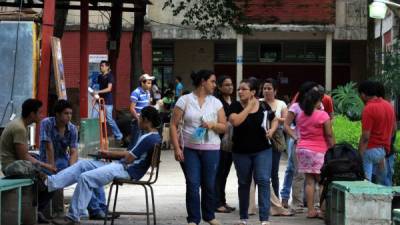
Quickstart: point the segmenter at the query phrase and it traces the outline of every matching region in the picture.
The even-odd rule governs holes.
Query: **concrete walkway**
[[[185,189],[185,182],[183,174],[179,165],[174,159],[173,151],[162,151],[162,161],[160,169],[160,174],[158,182],[154,185],[157,217],[157,224],[162,225],[182,225],[186,224]],[[144,191],[142,187],[123,186],[119,192],[119,199],[117,205],[117,210],[121,211],[126,210],[141,210],[145,209],[145,204]],[[324,225],[323,221],[319,219],[307,219],[305,213],[289,217],[270,217],[271,225],[299,225],[303,224],[312,225]],[[238,208],[237,179],[235,170],[232,165],[232,169],[228,179],[226,191],[228,203]],[[124,216],[115,221],[117,225],[127,224],[144,225],[146,224],[145,216]],[[236,224],[239,220],[239,214],[237,210],[229,214],[216,214],[217,219],[224,224]],[[280,171],[280,179],[282,183],[284,171],[286,167],[286,157],[282,157]],[[259,224],[258,215],[250,216],[249,225]],[[104,224],[100,221],[81,220],[82,224],[86,225],[93,224]],[[65,190],[66,199],[71,196],[74,188],[70,187]],[[108,195],[108,186],[105,191]],[[204,222],[200,224],[208,224]]]

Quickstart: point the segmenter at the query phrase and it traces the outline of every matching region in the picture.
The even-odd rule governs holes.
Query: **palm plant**
[[[335,111],[336,113],[345,115],[351,120],[360,120],[361,118],[361,113],[364,106],[364,104],[360,98],[359,97],[357,89],[356,90],[357,83],[351,81],[343,86],[339,86],[331,92],[333,98]]]

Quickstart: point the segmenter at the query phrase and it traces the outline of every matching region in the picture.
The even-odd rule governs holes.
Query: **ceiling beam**
[[[78,10],[81,8],[80,5],[70,5],[60,4],[56,4],[56,8],[63,9],[69,9]],[[102,11],[111,11],[112,7],[110,6],[89,6],[89,10]],[[123,7],[122,10],[124,12],[144,12],[145,10],[146,9],[134,7],[136,8],[130,7]],[[7,7],[19,7],[19,4],[11,2],[0,2],[0,6]],[[43,8],[43,4],[23,4],[23,7],[26,8]]]

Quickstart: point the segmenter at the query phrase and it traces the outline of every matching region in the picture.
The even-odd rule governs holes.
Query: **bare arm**
[[[325,138],[328,144],[328,146],[329,148],[333,146],[335,143],[335,139],[333,133],[332,127],[331,120],[327,120],[324,124],[324,130]]]
[[[102,158],[110,159],[114,159],[116,160],[121,159],[127,157],[127,155],[132,155],[127,151],[110,151],[100,150],[99,153]]]
[[[226,129],[226,118],[225,113],[222,107],[218,112],[218,121],[215,123],[203,123],[203,127],[214,130],[217,133],[221,134],[225,133]]]
[[[239,113],[232,113],[229,118],[229,122],[235,127],[238,126],[245,121],[245,120],[251,111],[256,107],[258,108],[259,107],[259,103],[257,99],[254,96],[249,102],[245,108]]]
[[[361,155],[363,155],[368,146],[369,139],[370,135],[370,131],[368,130],[369,131],[365,130],[362,130],[362,132],[359,143],[359,151]]]
[[[46,156],[48,164],[53,165],[51,166],[55,167],[54,154],[54,150],[52,142],[48,141],[46,141],[45,144],[46,152]]]
[[[70,154],[69,165],[72,165],[76,163],[78,159],[78,152],[76,148],[71,148],[70,150]]]
[[[108,93],[112,91],[112,83],[108,83],[108,84],[107,88],[100,90],[97,91],[98,94],[103,93]]]
[[[178,136],[178,127],[181,120],[183,116],[183,110],[178,107],[174,107],[170,123],[170,136],[174,149],[175,155],[175,159],[178,161],[183,162],[184,158],[183,156],[183,152],[179,143]]]
[[[57,172],[57,169],[53,166],[47,163],[42,162],[36,159],[29,154],[28,150],[28,146],[25,144],[20,144],[16,143],[15,146],[17,157],[20,160],[26,160],[32,162],[33,164],[37,164],[42,167],[54,173]]]
[[[283,125],[288,114],[288,110],[286,107],[282,109],[281,113],[281,117],[279,118],[278,119],[279,124],[282,124]]]
[[[286,118],[285,117],[284,127],[284,131],[291,137],[295,140],[297,140],[297,137],[294,130],[290,128],[290,126],[293,122],[295,118],[295,114],[292,112],[288,112]]]
[[[132,115],[134,119],[138,120],[138,115],[135,109],[136,103],[132,102],[130,105],[129,109],[131,114]]]

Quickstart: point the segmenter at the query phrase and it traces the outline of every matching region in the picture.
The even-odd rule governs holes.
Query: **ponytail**
[[[320,92],[314,89],[310,89],[312,90],[307,91],[303,97],[302,101],[300,103],[300,107],[307,116],[311,116],[315,108],[315,104],[322,99],[322,96]]]

